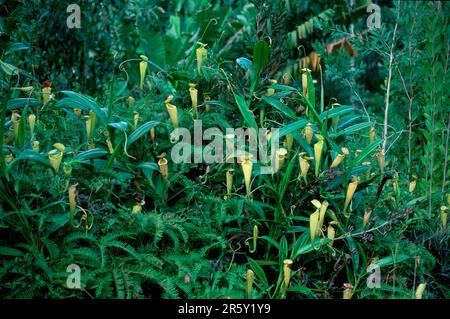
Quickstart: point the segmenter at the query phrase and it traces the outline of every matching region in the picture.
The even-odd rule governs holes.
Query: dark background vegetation
[[[2,151],[0,161],[0,296],[7,298],[226,298],[342,298],[347,283],[352,285],[353,298],[414,298],[418,284],[426,283],[424,298],[447,298],[449,282],[448,237],[446,219],[450,198],[448,187],[450,110],[448,105],[449,3],[442,1],[373,1],[381,7],[381,29],[367,30],[367,1],[286,1],[192,0],[76,1],[81,9],[81,29],[69,29],[66,25],[68,0],[0,1],[0,87]],[[172,125],[164,102],[168,95],[174,95],[181,127],[193,128],[193,118],[203,119],[203,127],[282,127],[294,141],[280,173],[262,176],[254,166],[251,197],[246,195],[241,165],[169,164],[169,179],[165,180],[158,165],[160,154],[170,154]],[[306,183],[300,176],[299,154],[305,152],[313,158],[317,136],[308,144],[303,131],[307,123],[326,140],[318,175],[312,159]],[[310,217],[315,210],[313,199],[330,204],[323,227],[314,241],[310,237]],[[82,289],[74,290],[66,288],[67,266],[74,263],[81,266]],[[366,284],[368,266],[374,262],[381,267],[381,288],[369,289]],[[60,170],[53,169],[47,156],[57,142],[66,146]],[[303,95],[301,68],[311,68],[313,97]],[[343,209],[348,186],[354,176],[361,178],[349,209]],[[253,80],[235,60],[245,56],[258,69]],[[197,83],[200,114],[192,112],[189,83]],[[208,58],[198,73],[196,53],[200,42],[207,45]],[[226,171],[234,167],[233,196],[226,198]],[[150,59],[142,90],[140,86],[140,54]],[[344,146],[351,152],[337,169],[329,167]],[[69,190],[76,183],[76,214],[69,210]],[[86,119],[96,115],[96,124],[89,142],[86,135]],[[283,284],[286,259],[293,260],[289,285]],[[270,78],[279,81],[271,100],[265,99]],[[44,106],[42,88],[51,84],[53,99]],[[259,47],[268,48],[268,63],[258,62]],[[37,115],[35,133],[31,135],[28,115]],[[337,232],[332,246],[327,240],[329,226]],[[211,97],[211,112],[206,112],[204,94]],[[250,270],[256,275],[250,292],[248,287]],[[381,151],[385,151],[385,165],[382,170],[379,163]],[[320,56],[320,68],[311,66],[315,56]],[[40,151],[32,151],[32,142],[39,141]],[[82,116],[75,116],[73,108],[82,108]],[[335,115],[328,117],[326,111],[336,107]],[[136,204],[142,212],[131,213]],[[136,136],[131,145],[124,139]],[[16,123],[12,113],[22,115]],[[154,128],[155,140],[148,132]],[[367,224],[363,216],[370,213]]]

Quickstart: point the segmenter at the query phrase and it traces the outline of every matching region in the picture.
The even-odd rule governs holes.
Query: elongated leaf
[[[20,73],[19,72],[19,68],[18,68],[15,66],[8,63],[4,62],[0,60],[0,69],[5,73],[10,76],[14,74]]]
[[[89,150],[78,153],[74,158],[74,160],[78,161],[82,161],[101,157],[109,153],[105,150],[100,148],[95,148]]]
[[[316,106],[315,91],[313,79],[311,73],[312,72],[307,72],[308,82],[308,98],[310,102],[312,107],[316,113],[317,114],[316,110],[315,109]]]
[[[374,124],[371,122],[362,122],[364,123],[359,123],[338,131],[329,134],[330,137],[337,137],[343,135],[351,134],[361,130],[364,129],[371,127]]]
[[[294,120],[297,120],[298,118],[293,110],[278,100],[270,97],[268,96],[264,96],[262,99],[267,103],[274,107],[288,117]]]
[[[120,121],[120,122],[109,123],[108,126],[112,127],[119,130],[123,132],[126,132],[129,125],[128,123],[124,121]]]
[[[10,256],[19,257],[24,255],[25,254],[21,251],[14,248],[4,246],[0,246],[0,255],[6,256]]]
[[[24,50],[29,50],[30,48],[30,46],[23,43],[18,42],[16,43],[11,44],[10,48],[8,49],[7,53],[11,53]]]
[[[20,109],[28,105],[29,106],[35,106],[39,104],[39,102],[37,99],[33,98],[15,98],[17,99],[12,99],[7,102],[7,106],[8,110]]]
[[[330,239],[326,238],[319,238],[315,239],[313,243],[310,242],[309,237],[309,232],[307,232],[300,236],[295,244],[293,249],[292,251],[291,258],[292,260],[296,259],[299,255],[305,254],[314,250],[314,249],[318,249],[322,246],[327,245],[330,241]],[[305,243],[308,242],[310,243]]]
[[[149,170],[158,170],[159,168],[157,164],[155,163],[148,162],[144,162],[140,164],[137,167],[144,170],[144,169]]]
[[[330,119],[335,117],[344,115],[352,112],[354,107],[345,105],[343,106],[335,107],[335,108],[327,110],[323,112],[319,115],[319,117],[322,121],[326,119],[326,118]]]
[[[234,94],[235,99],[239,109],[244,119],[248,126],[257,130],[257,125],[252,113],[249,109],[247,104],[243,98],[237,94]]]
[[[104,125],[106,125],[107,121],[105,112],[103,111],[95,100],[88,96],[73,92],[74,91],[62,91],[60,92],[68,96],[68,98],[65,98],[57,102],[56,105],[57,107],[74,108],[80,108],[84,110],[92,110],[96,114],[99,121]]]
[[[304,97],[303,96],[303,100],[308,107],[309,107],[309,111],[311,112],[313,118],[317,125],[322,126],[322,121],[319,116],[315,108],[315,107],[308,98]]]
[[[269,59],[269,47],[267,43],[265,41],[261,40],[256,43],[254,47],[253,54],[253,59],[255,70],[256,75],[257,77],[261,70],[268,65]]]
[[[259,266],[258,262],[249,257],[247,257],[248,260],[251,267],[256,275],[263,283],[266,289],[269,287],[269,284],[266,276],[264,271],[260,265]]]
[[[315,294],[308,288],[303,286],[295,286],[287,289],[287,291],[292,292],[298,293],[306,295],[310,297],[317,298]]]
[[[271,244],[278,249],[280,248],[280,247],[277,241],[276,241],[272,238],[268,236],[261,236],[257,238],[262,239],[267,241]]]
[[[378,140],[377,140],[368,145],[350,164],[350,167],[352,167],[359,164],[360,163],[368,156],[372,154],[379,146],[383,141],[384,140],[380,139]]]
[[[297,161],[297,160],[296,156],[292,156],[292,157],[285,172],[283,176],[283,178],[279,186],[279,200],[280,202],[283,200],[285,192],[289,184],[289,183],[294,165]]]
[[[132,144],[149,131],[160,123],[156,121],[150,121],[145,123],[140,126],[128,137],[127,148],[131,146]]]
[[[301,119],[297,121],[289,124],[280,128],[279,131],[279,138],[280,138],[286,135],[300,130],[306,126],[309,122],[309,121],[305,119]]]
[[[401,254],[399,255],[398,255],[394,258],[393,256],[389,256],[381,259],[376,262],[375,264],[379,266],[380,268],[392,265],[395,263],[396,264],[403,262],[411,258],[410,256],[402,254]]]
[[[339,130],[348,126],[354,122],[358,120],[360,120],[363,118],[359,115],[348,115],[340,118],[338,123],[337,128]]]
[[[9,170],[13,167],[16,162],[23,160],[28,160],[45,166],[49,168],[53,168],[49,161],[47,157],[43,156],[43,155],[32,150],[23,150],[8,166],[8,170]]]

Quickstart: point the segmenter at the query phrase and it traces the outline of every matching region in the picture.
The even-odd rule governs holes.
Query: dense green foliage
[[[421,298],[421,284],[427,284],[422,298],[449,298],[449,273],[447,213],[450,208],[449,175],[449,150],[450,111],[448,95],[449,27],[450,5],[446,2],[381,2],[381,28],[367,29],[367,1],[356,0],[351,8],[346,1],[141,0],[125,1],[79,1],[82,28],[69,29],[66,24],[68,2],[53,0],[0,1],[0,204],[0,296],[4,298],[331,298]],[[225,134],[227,128],[278,128],[286,153],[276,174],[261,174],[261,162],[251,167],[251,185],[245,186],[245,163],[176,163],[171,160],[174,123],[167,110],[176,105],[179,126],[194,131],[194,120],[202,120],[203,129],[217,127]],[[81,289],[67,287],[68,265],[81,266]],[[380,269],[380,286],[372,289],[366,282],[371,264]],[[193,106],[191,85],[196,84],[198,107]]]

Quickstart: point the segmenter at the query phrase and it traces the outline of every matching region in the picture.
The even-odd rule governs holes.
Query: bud
[[[308,144],[311,144],[314,133],[314,132],[311,126],[311,123],[308,123],[304,129],[303,132],[304,137],[305,137]]]
[[[275,164],[274,171],[275,175],[279,171],[282,166],[284,162],[285,157],[287,153],[287,150],[283,148],[281,148],[277,150],[275,156]]]
[[[74,108],[73,110],[74,114],[78,117],[80,117],[82,113],[82,109],[78,108]]]
[[[36,115],[32,114],[31,113],[28,117],[28,121],[30,129],[31,136],[33,136],[35,127]]]
[[[140,67],[140,88],[142,91],[144,82],[146,72],[148,65],[148,59],[146,56],[142,55],[140,57],[142,60],[139,65]]]
[[[14,111],[11,115],[12,129],[13,127],[14,135],[14,142],[17,143],[18,141],[19,128],[21,115],[18,112]]]
[[[335,234],[336,233],[334,227],[332,226],[338,223],[335,221],[333,221],[329,223],[327,230],[327,238],[330,239],[330,243],[329,241],[328,245],[330,248],[332,247],[334,242]]]
[[[167,180],[168,178],[168,163],[167,159],[163,156],[160,156],[158,163],[160,170],[162,176],[164,180]]]
[[[284,284],[285,288],[287,288],[288,287],[291,276],[291,270],[290,265],[294,264],[293,263],[293,261],[289,259],[287,259],[283,261],[284,266],[283,266]]]
[[[308,73],[309,73],[312,71],[306,68],[304,68],[301,70],[302,76],[302,92],[304,97],[309,98],[308,85]]]
[[[132,209],[132,213],[138,213],[142,211],[142,206],[145,205],[145,201],[142,200],[142,201],[134,205]]]
[[[225,195],[225,199],[229,199],[231,196],[233,184],[233,181],[234,169],[228,169],[226,173],[226,180],[227,194]]]
[[[177,107],[174,105],[170,104],[170,103],[173,98],[173,97],[171,94],[165,101],[166,107],[167,109],[173,125],[176,129],[178,126],[178,114]]]
[[[420,283],[422,284],[419,284],[416,290],[415,295],[415,299],[422,299],[422,297],[426,287],[426,284],[424,283]]]
[[[344,211],[346,211],[351,200],[354,194],[359,182],[359,178],[358,177],[354,177],[352,181],[353,182],[350,182],[348,186],[345,200]]]
[[[197,43],[201,46],[200,47],[196,49],[197,66],[197,70],[200,75],[201,73],[201,68],[203,64],[203,62],[207,60],[207,55],[206,44],[204,44],[199,42]]]
[[[49,151],[48,156],[49,160],[53,168],[56,172],[58,171],[60,166],[63,154],[62,152],[56,149]]]
[[[286,144],[289,151],[291,151],[293,147],[294,137],[292,134],[287,134],[286,137]]]
[[[344,147],[340,150],[342,150],[342,154],[338,154],[333,161],[330,167],[330,168],[334,168],[338,166],[342,162],[345,157],[345,156],[349,154],[349,152],[347,148]]]
[[[414,174],[412,175],[413,179],[409,184],[409,191],[411,194],[414,190],[417,184],[417,182],[418,178],[416,174]]]
[[[53,147],[55,147],[58,151],[63,152],[65,151],[65,146],[63,144],[59,143],[55,143],[54,145],[53,143]]]
[[[377,159],[378,164],[382,175],[383,173],[384,175],[385,161],[385,155],[383,151],[384,150],[378,150],[375,155]]]
[[[39,153],[40,150],[39,141],[33,141],[31,144],[32,148],[35,152]]]
[[[207,103],[206,102],[205,107],[206,112],[210,112],[211,110],[211,104]],[[210,96],[209,95],[205,95],[204,97],[204,101],[207,102],[211,100]]]
[[[248,198],[249,197],[251,193],[251,184],[250,186],[251,180],[252,170],[253,164],[251,160],[252,156],[250,153],[249,155],[243,156],[241,165],[243,172],[245,185]]]
[[[43,105],[45,105],[49,102],[51,93],[51,87],[45,87],[42,89]]]
[[[191,100],[192,106],[195,112],[196,114],[198,110],[198,108],[197,110],[198,104],[198,91],[196,88],[196,84],[191,84],[193,83],[189,84],[190,88],[189,89]]]
[[[347,283],[345,283],[344,286],[343,299],[350,299],[352,298],[353,292],[352,293],[353,286],[351,284]]]
[[[444,230],[446,229],[447,221],[447,213],[448,207],[444,206],[442,206],[440,207],[441,211],[441,218],[442,226]]]
[[[322,153],[324,145],[323,137],[320,135],[316,135],[319,139],[319,141],[318,142],[314,144],[315,165],[315,176],[318,176],[318,173],[321,161]]]
[[[155,140],[155,128],[151,128],[150,130],[150,134],[149,132],[152,142],[156,141]]]
[[[267,94],[268,96],[272,96],[275,92],[275,89],[271,88],[267,88]],[[277,80],[271,79],[269,81],[271,85],[273,84],[277,84]]]
[[[373,126],[371,126],[369,133],[370,144],[371,143],[373,143],[375,139],[375,127]]]
[[[66,176],[69,177],[71,174],[72,170],[72,166],[68,163],[64,163],[63,166],[63,170]]]
[[[140,117],[138,112],[136,111],[132,112],[134,113],[134,128],[137,128],[139,120],[139,116]]]
[[[247,270],[246,280],[247,284],[246,288],[246,292],[247,298],[249,298],[251,294],[253,284],[254,280],[254,272],[250,269]]]
[[[76,188],[78,184],[74,184],[70,186],[68,190],[69,206],[70,212],[72,217],[72,219],[75,214],[76,202]]]
[[[129,108],[133,108],[135,104],[135,99],[131,96],[130,95],[127,99],[128,106]]]
[[[305,152],[301,152],[300,154],[299,152],[299,159],[300,171],[300,175],[304,180],[306,184],[307,182],[307,174],[310,167],[309,161],[313,159],[310,157],[305,156],[306,154]]]
[[[366,227],[370,218],[372,211],[371,209],[366,209],[364,214],[363,223],[363,227]]]
[[[320,55],[319,55],[315,52],[311,52],[310,57],[312,71],[316,71],[320,63]]]

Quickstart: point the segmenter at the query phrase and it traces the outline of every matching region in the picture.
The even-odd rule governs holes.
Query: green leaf
[[[29,106],[35,106],[39,105],[39,101],[37,99],[33,98],[14,98],[16,99],[12,99],[7,102],[7,108],[8,110],[12,110],[22,108],[28,105]]]
[[[9,76],[14,75],[19,73],[19,68],[18,68],[15,66],[8,63],[4,62],[0,60],[0,69]]]
[[[318,238],[312,243],[308,241],[310,241],[310,237],[309,232],[306,232],[299,237],[294,245],[290,259],[294,260],[295,259],[299,256],[303,254],[305,254],[314,250],[314,249],[318,249],[322,246],[327,245],[330,241],[330,239],[326,238]]]
[[[250,111],[246,102],[240,95],[236,94],[234,94],[235,99],[239,109],[245,121],[245,122],[248,126],[257,130],[257,125],[252,112]]]
[[[278,249],[280,249],[280,247],[277,241],[275,241],[272,237],[266,236],[260,236],[257,238],[262,239],[263,239],[267,241],[271,244]]]
[[[302,294],[306,295],[310,297],[316,298],[316,296],[309,288],[301,286],[293,286],[295,287],[290,287],[286,290],[289,292],[293,292]]]
[[[326,110],[319,115],[319,117],[322,121],[328,118],[329,119],[344,115],[349,113],[353,111],[353,107],[351,106],[343,105],[345,106],[334,107],[336,108]]]
[[[296,157],[297,156],[292,156],[292,157],[284,174],[283,173],[283,178],[279,186],[279,193],[278,191],[279,197],[279,201],[282,202],[285,193],[290,181],[292,171],[295,164],[297,162]]]
[[[120,122],[109,123],[108,126],[112,127],[121,131],[125,133],[126,133],[127,129],[129,125],[128,123],[124,121],[120,121]]]
[[[88,96],[73,92],[74,91],[60,91],[69,97],[61,100],[56,103],[56,107],[74,108],[78,108],[82,109],[86,111],[91,110],[97,115],[97,119],[104,125],[106,125],[107,121],[105,112],[103,111],[95,100]]]
[[[0,246],[0,255],[6,256],[10,256],[19,257],[23,256],[25,254],[23,252],[14,248],[4,246]]]
[[[269,284],[266,276],[263,270],[259,264],[258,263],[258,262],[249,257],[247,257],[248,260],[251,267],[256,275],[263,283],[266,289],[269,287]]]
[[[18,161],[27,160],[46,166],[53,169],[52,165],[48,159],[48,157],[44,156],[43,155],[32,150],[27,149],[21,152],[18,157],[15,158],[8,166],[8,170],[10,170]]]
[[[267,103],[274,107],[288,117],[294,120],[297,120],[298,118],[293,110],[278,100],[268,96],[263,96],[263,98],[262,99]]]
[[[312,72],[307,72],[308,82],[308,98],[314,111],[316,114],[317,116],[317,113],[315,109],[316,104],[315,97],[315,89],[313,79],[311,73]]]
[[[300,130],[306,126],[310,121],[309,121],[305,119],[301,119],[297,121],[289,124],[280,128],[279,131],[279,138],[280,138],[286,135]]]
[[[350,162],[349,166],[352,167],[361,163],[364,159],[375,151],[383,141],[384,140],[381,139],[377,140],[368,145],[359,155]]]
[[[82,161],[101,157],[109,153],[105,150],[100,148],[95,148],[89,150],[78,153],[74,158],[75,161]]]
[[[155,127],[160,123],[156,121],[151,121],[147,122],[138,127],[128,138],[127,145],[126,144],[127,149],[129,147],[142,136]]]
[[[360,130],[368,128],[372,126],[374,124],[371,122],[362,122],[364,123],[359,123],[338,131],[330,133],[329,136],[334,138],[342,135],[346,135],[354,133]]]
[[[257,77],[260,72],[261,72],[263,68],[267,66],[269,62],[269,47],[267,43],[265,41],[261,40],[256,43],[254,47],[253,54],[253,59],[255,70]]]
[[[377,265],[381,268],[382,267],[384,267],[392,265],[395,263],[396,264],[403,262],[411,258],[410,256],[402,254],[398,255],[394,258],[393,256],[389,256],[381,259],[374,263]]]

